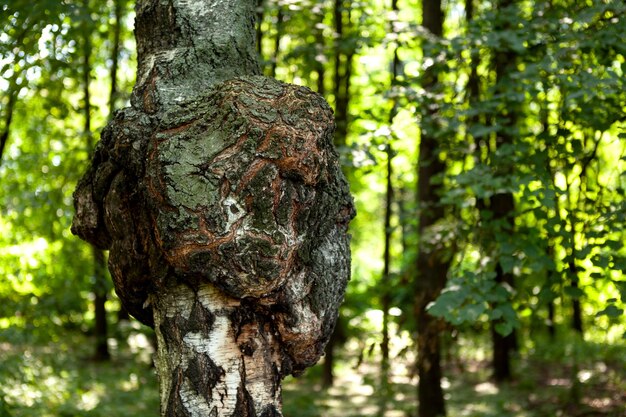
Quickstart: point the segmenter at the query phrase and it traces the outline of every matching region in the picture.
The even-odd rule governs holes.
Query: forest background
[[[626,220],[626,4],[622,1],[404,0],[267,0],[258,2],[258,48],[266,75],[309,87],[327,98],[337,117],[336,143],[359,213],[351,225],[353,272],[338,326],[322,363],[285,386],[285,416],[434,416],[446,413],[452,416],[626,416],[626,250],[623,246]],[[124,314],[106,271],[106,255],[72,236],[69,229],[73,213],[72,194],[102,128],[115,110],[127,105],[135,74],[132,1],[4,0],[0,7],[0,416],[64,416],[155,415],[159,407],[155,374],[150,366],[152,333]]]

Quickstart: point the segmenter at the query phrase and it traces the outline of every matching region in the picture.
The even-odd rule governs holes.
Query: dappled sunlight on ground
[[[128,392],[136,390],[139,388],[139,382],[140,382],[138,377],[136,373],[131,373],[129,376],[128,380],[122,381],[120,385],[120,387],[123,391]]]
[[[567,378],[552,378],[547,381],[547,385],[551,386],[568,387],[571,385],[571,380]]]
[[[91,390],[86,392],[85,392],[80,395],[80,399],[77,405],[78,410],[90,411],[96,408],[100,402],[101,394],[96,391],[98,390]]]
[[[5,342],[0,344],[0,394],[9,406],[11,417],[76,417],[157,416],[159,408],[157,382],[150,358],[153,351],[150,333],[137,334],[137,329],[128,329],[129,333],[116,344],[112,363],[96,363],[89,360],[94,347],[93,340],[81,335],[69,334],[58,342],[41,345],[13,344]],[[543,358],[533,357],[528,361],[516,361],[516,379],[507,384],[497,385],[489,378],[489,362],[476,360],[476,356],[461,358],[463,367],[455,359],[445,364],[443,385],[447,403],[448,416],[487,417],[626,417],[626,350],[618,347],[609,355],[602,348],[588,345],[589,352],[578,368],[571,366],[571,360],[562,356]],[[357,363],[355,352],[343,352],[336,367],[336,384],[326,391],[320,385],[321,364],[313,368],[299,378],[288,377],[284,383],[284,416],[289,417],[415,417],[417,408],[417,380],[410,361],[398,359],[392,362],[387,387],[381,385],[380,364],[374,354]],[[579,390],[579,400],[574,402],[574,386]],[[572,377],[577,377],[577,384],[572,384]]]
[[[474,388],[475,391],[480,394],[489,394],[493,395],[498,394],[499,390],[497,386],[491,382],[485,382],[483,383],[477,384]]]
[[[41,346],[31,346],[3,343],[0,352],[0,395],[6,403],[11,417],[111,417],[129,415],[141,417],[158,415],[158,398],[156,378],[149,364],[141,360],[139,355],[133,355],[127,347],[116,352],[111,363],[96,363],[89,360],[95,344],[91,339],[78,335],[69,334],[63,343],[52,343]]]
[[[480,355],[463,358],[463,366],[459,367],[456,359],[447,364],[443,384],[449,417],[585,417],[589,416],[626,417],[626,373],[592,358],[598,354],[590,351],[588,362],[577,374],[582,395],[578,405],[572,405],[572,369],[567,359],[560,355],[560,360],[551,358],[549,364],[537,359],[516,364],[516,377],[509,383],[497,385],[490,379],[489,360],[476,360]],[[413,417],[417,415],[416,378],[411,371],[411,364],[397,360],[391,370],[389,387],[386,393],[380,384],[379,364],[370,359],[362,362],[358,367],[342,365],[338,367],[335,386],[327,391],[322,390],[317,382],[320,369],[315,369],[298,379],[289,379],[285,385],[285,416],[298,417],[355,417],[360,416],[395,417]],[[345,355],[350,358],[357,356],[352,352]]]

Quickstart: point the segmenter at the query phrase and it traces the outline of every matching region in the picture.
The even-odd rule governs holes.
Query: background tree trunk
[[[334,105],[336,126],[335,141],[335,146],[340,147],[345,146],[347,142],[349,119],[349,113],[350,91],[352,67],[353,52],[350,48],[346,46],[346,22],[350,23],[351,2],[344,0],[335,0],[333,12],[336,38],[334,48],[335,53],[334,60]]]
[[[449,261],[445,260],[439,242],[426,242],[426,233],[436,222],[444,218],[444,210],[439,201],[439,191],[441,186],[432,180],[444,173],[446,168],[438,154],[438,142],[435,131],[437,127],[433,117],[437,110],[431,98],[427,98],[429,104],[426,116],[427,122],[422,125],[419,149],[418,174],[419,244],[415,301],[415,313],[417,320],[418,373],[419,377],[418,391],[419,417],[433,417],[445,415],[445,406],[443,392],[441,385],[441,332],[444,327],[441,320],[430,315],[426,310],[427,305],[436,299],[446,283],[449,266]],[[423,26],[435,37],[440,38],[443,33],[443,14],[440,0],[424,0],[423,5]],[[427,94],[433,94],[439,78],[431,66],[423,72],[422,85]]]
[[[120,51],[121,33],[121,21],[123,17],[124,5],[122,0],[114,0],[114,11],[113,24],[111,30],[113,34],[111,42],[111,57],[110,80],[109,107],[109,119],[113,118],[114,111],[117,109],[116,102],[118,95],[118,86],[117,82],[118,74],[118,68]]]
[[[0,165],[2,165],[3,156],[7,145],[11,130],[11,126],[14,114],[14,108],[17,102],[18,96],[21,89],[17,82],[21,74],[21,71],[15,71],[11,77],[7,80],[8,82],[6,104],[3,103],[3,109],[1,113],[2,115],[4,124],[0,133]],[[29,33],[24,29],[15,40],[15,44],[19,45],[23,42],[24,38]]]
[[[314,12],[316,16],[316,21],[317,23],[313,29],[315,40],[315,46],[316,52],[315,57],[315,71],[317,75],[316,88],[317,93],[325,97],[326,93],[325,81],[326,77],[326,72],[324,64],[325,52],[325,39],[323,31],[325,14],[326,10],[323,2],[315,7]]]
[[[322,366],[322,377],[321,384],[324,389],[328,389],[334,385],[335,377],[334,373],[335,355],[335,347],[337,343],[337,331],[340,324],[341,316],[339,316],[338,320],[337,325],[326,346],[324,354],[324,360]]]
[[[276,71],[280,54],[280,46],[281,40],[284,34],[284,21],[285,17],[284,14],[285,12],[282,3],[279,2],[277,6],[276,29],[276,34],[274,40],[274,47],[273,54],[271,59],[270,72],[270,77],[276,77]]]
[[[380,282],[381,304],[383,315],[381,350],[381,385],[383,392],[383,397],[387,397],[389,386],[390,356],[390,335],[389,324],[390,318],[389,311],[392,306],[392,285],[390,273],[391,269],[391,258],[392,228],[391,221],[393,214],[394,193],[393,174],[393,161],[394,155],[393,142],[394,138],[393,123],[398,111],[397,99],[391,98],[392,105],[389,114],[388,122],[391,133],[387,138],[387,142],[385,147],[386,163],[385,180],[386,178],[383,232],[383,269]],[[400,62],[398,54],[398,45],[394,44],[391,62],[390,87],[392,91],[397,87],[400,68]],[[397,0],[392,0],[390,8],[394,17],[399,10]],[[395,33],[395,22],[391,22],[390,32]]]
[[[106,259],[104,251],[92,246],[94,261],[94,274],[95,278],[94,289],[94,298],[95,320],[94,332],[96,340],[96,347],[94,355],[94,360],[99,361],[105,361],[110,359],[110,352],[108,346],[108,329],[106,305],[108,289],[109,289],[107,280],[106,267]]]
[[[264,18],[265,12],[265,0],[257,0],[256,35],[256,39],[257,53],[260,60],[263,61],[263,36],[262,23]]]
[[[517,348],[516,331],[502,336],[495,328],[496,323],[492,321],[491,326],[493,353],[493,367],[495,380],[501,382],[512,379],[511,360],[510,355]],[[510,236],[514,233],[515,223],[515,201],[511,191],[490,196],[490,208],[495,222],[502,222],[503,226],[498,231],[501,235]],[[503,95],[510,91],[512,81],[510,76],[515,70],[517,56],[513,50],[504,48],[495,51],[494,60],[496,79],[496,91]],[[495,158],[498,148],[505,146],[512,145],[516,139],[513,132],[517,124],[517,111],[512,110],[519,107],[512,101],[507,107],[501,110],[494,121],[500,126],[496,137]],[[511,288],[515,288],[514,275],[510,272],[506,272],[499,259],[495,269],[496,275],[495,280],[498,285],[506,285]],[[492,161],[498,175],[506,176],[510,175],[514,169],[509,161]],[[515,0],[501,0],[496,6],[501,10],[505,10],[515,6]],[[512,25],[507,21],[499,24],[499,29],[504,30]]]
[[[4,125],[2,130],[0,133],[0,166],[2,162],[2,157],[4,153],[11,129],[11,125],[13,118],[13,113],[14,107],[16,102],[19,89],[15,84],[14,80],[17,74],[9,81],[9,90],[7,102],[4,111]]]
[[[93,359],[97,361],[105,361],[110,359],[110,353],[108,347],[108,330],[106,312],[106,302],[108,289],[106,271],[106,257],[103,251],[95,247],[92,248],[93,258],[93,285],[95,322],[94,326],[95,348]],[[90,152],[94,149],[93,135],[91,131],[91,99],[90,95],[91,65],[91,59],[92,49],[90,35],[91,37],[91,30],[90,26],[91,20],[86,18],[83,31],[83,88],[84,110],[84,130],[87,140],[87,145]],[[84,16],[89,16],[90,10],[88,1],[84,1]]]

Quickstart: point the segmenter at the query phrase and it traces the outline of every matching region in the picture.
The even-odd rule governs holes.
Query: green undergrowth
[[[130,328],[110,341],[113,355],[111,362],[95,362],[90,359],[94,344],[92,338],[76,332],[69,332],[52,341],[12,341],[0,335],[0,417],[69,417],[158,416],[158,389],[154,369],[151,365],[151,335],[134,328]],[[515,359],[515,377],[511,382],[497,385],[490,379],[488,364],[474,344],[462,344],[446,359],[444,385],[449,416],[490,417],[576,417],[590,416],[626,417],[626,346],[610,346],[585,342],[561,341],[555,344],[546,341]],[[354,355],[345,353],[345,357],[337,365],[335,386],[327,390],[320,387],[321,367],[315,367],[299,378],[287,378],[284,383],[284,415],[294,417],[357,417],[361,416],[406,417],[416,416],[416,378],[408,360],[392,362],[388,385],[382,385],[375,357],[355,364]]]
[[[64,337],[44,344],[0,342],[0,395],[4,400],[4,410],[0,412],[0,417],[77,417],[88,416],[92,417],[135,416],[158,416],[158,393],[156,379],[148,357],[144,351],[149,343],[142,333],[133,334],[123,346],[113,350],[114,354],[111,362],[96,362],[91,359],[94,343],[91,339],[80,334],[68,332]]]
[[[443,385],[445,393],[448,416],[489,417],[581,417],[585,416],[626,417],[626,346],[564,340],[543,340],[532,349],[526,348],[513,359],[514,374],[511,381],[497,384],[492,380],[484,344],[465,339],[456,347],[454,355],[446,355]],[[417,380],[410,366],[396,361],[392,367],[389,386],[383,389],[377,365],[364,363],[355,368],[343,363],[338,369],[335,386],[329,390],[322,390],[316,382],[320,380],[314,369],[302,378],[289,381],[285,385],[285,416],[319,417],[323,416],[344,417],[372,416],[391,417],[416,417]]]

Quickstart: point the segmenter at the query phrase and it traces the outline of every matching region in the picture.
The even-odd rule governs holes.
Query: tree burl
[[[350,273],[348,224],[355,214],[352,199],[332,144],[333,113],[324,100],[311,90],[259,76],[247,76],[218,83],[193,101],[167,107],[165,111],[152,115],[133,107],[117,112],[113,121],[104,129],[89,169],[74,192],[76,212],[71,231],[102,249],[110,249],[109,265],[117,292],[126,308],[144,324],[155,326],[153,308],[170,288],[183,284],[195,293],[208,285],[237,308],[228,313],[243,318],[250,316],[266,324],[280,351],[272,352],[279,377],[302,370],[318,360],[334,326]],[[208,310],[206,329],[210,330],[216,315]],[[239,347],[244,355],[255,349],[242,343]]]

